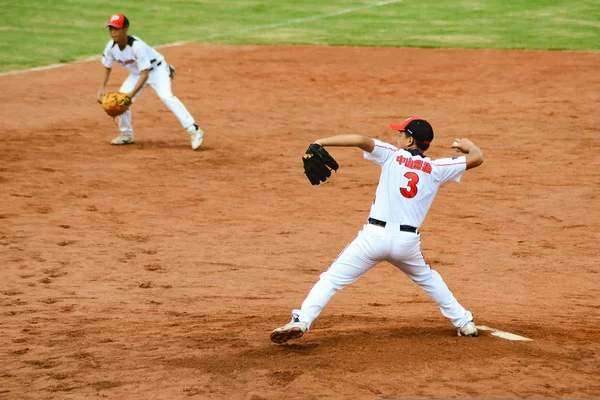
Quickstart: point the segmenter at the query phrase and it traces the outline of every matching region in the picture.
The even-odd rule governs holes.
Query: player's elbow
[[[482,152],[478,149],[477,151],[472,152],[467,155],[467,168],[465,169],[469,169],[477,167],[481,165],[484,161],[484,157]]]
[[[364,151],[371,153],[374,149],[374,143],[373,139],[365,136],[361,136],[359,140],[358,147]]]

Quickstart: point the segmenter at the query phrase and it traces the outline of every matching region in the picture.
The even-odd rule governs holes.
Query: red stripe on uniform
[[[344,247],[344,248],[338,255],[332,263],[332,264],[335,263],[344,252],[354,241],[351,242]]]
[[[447,164],[438,164],[432,163],[433,165],[438,166],[451,166],[455,165],[466,164],[466,162],[457,162],[459,163]]]
[[[387,150],[395,151],[399,151],[397,150],[399,149],[391,148],[385,146],[377,145],[376,143],[375,147],[379,147],[383,148]]]

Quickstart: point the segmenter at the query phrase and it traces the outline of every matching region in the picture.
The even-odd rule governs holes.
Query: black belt
[[[381,221],[373,218],[368,218],[368,223],[374,225],[378,226],[385,227],[387,223],[385,221]],[[417,228],[407,225],[400,225],[400,231],[417,233]]]
[[[159,63],[154,66],[148,69],[150,70],[147,71],[151,71],[155,68],[154,67],[160,66],[162,63],[162,62],[161,60]],[[156,59],[154,59],[150,61],[152,63],[156,61]]]

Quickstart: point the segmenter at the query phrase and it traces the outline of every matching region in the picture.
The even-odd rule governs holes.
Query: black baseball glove
[[[331,170],[337,171],[339,167],[338,163],[335,160],[321,145],[314,143],[308,147],[303,157],[303,161],[305,173],[312,185],[318,185],[322,182],[325,182],[331,175]]]

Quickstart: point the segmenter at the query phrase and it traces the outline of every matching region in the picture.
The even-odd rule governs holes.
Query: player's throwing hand
[[[467,154],[476,146],[467,138],[461,138],[463,139],[456,138],[451,147],[456,151],[459,152]]]

